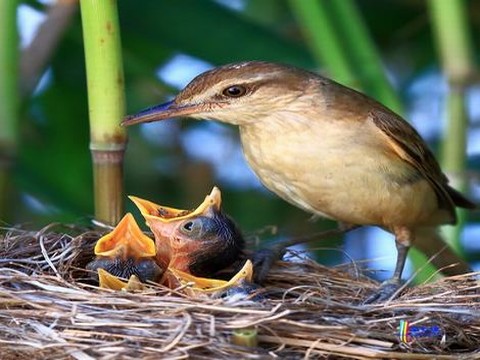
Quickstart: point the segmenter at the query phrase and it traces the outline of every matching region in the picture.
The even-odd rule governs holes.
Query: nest
[[[480,286],[474,274],[445,278],[433,283],[406,289],[401,297],[383,304],[362,305],[362,300],[377,288],[378,283],[361,274],[354,264],[328,268],[308,259],[279,263],[271,272],[260,300],[209,297],[191,298],[179,291],[152,284],[139,294],[98,289],[84,269],[93,256],[93,246],[102,233],[54,225],[37,232],[8,228],[0,238],[0,359],[165,359],[195,358],[199,359],[330,358],[458,359],[479,357],[478,342],[480,335]],[[410,333],[402,342],[397,328],[403,319],[421,332]],[[236,345],[242,332],[250,332],[259,346]]]

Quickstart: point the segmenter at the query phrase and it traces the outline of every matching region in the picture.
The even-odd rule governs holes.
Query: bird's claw
[[[402,285],[402,281],[395,279],[390,279],[383,282],[377,291],[372,294],[366,298],[363,302],[363,304],[371,304],[384,302],[388,300],[391,300]]]
[[[246,281],[242,281],[237,285],[229,288],[220,294],[220,297],[229,301],[246,300],[256,301],[260,301],[264,300],[264,296],[262,295],[263,289],[258,285],[254,283]]]
[[[282,259],[286,252],[286,248],[282,247],[273,247],[271,248],[267,248],[261,249],[255,252],[252,256],[252,260],[254,268],[254,282],[257,284],[263,284],[268,274],[276,261],[278,261]]]

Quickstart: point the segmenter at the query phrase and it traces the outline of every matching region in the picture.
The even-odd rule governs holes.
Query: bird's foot
[[[237,285],[229,288],[220,294],[220,297],[224,299],[228,302],[233,302],[245,300],[254,301],[261,301],[265,299],[263,295],[264,289],[257,284],[246,281],[242,281]]]
[[[272,246],[274,247],[261,249],[255,252],[252,256],[252,260],[254,268],[254,282],[257,284],[263,284],[269,272],[273,266],[275,262],[281,260],[286,252],[286,248],[282,246]]]
[[[400,279],[390,279],[385,281],[384,281],[376,292],[366,298],[363,302],[363,304],[369,304],[385,302],[385,301],[393,299],[396,294],[396,292],[400,289],[403,284]]]
[[[331,229],[310,235],[285,239],[268,248],[264,248],[257,251],[252,255],[252,260],[254,267],[254,281],[258,284],[262,284],[275,262],[282,259],[286,252],[288,247],[309,242],[315,240],[316,241],[329,238],[333,236],[343,234],[351,230],[358,228],[360,226],[347,224],[340,224],[339,228]]]

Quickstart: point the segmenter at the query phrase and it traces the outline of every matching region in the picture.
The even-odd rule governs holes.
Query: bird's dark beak
[[[187,116],[195,113],[199,111],[199,105],[177,105],[174,101],[170,101],[163,104],[157,105],[150,108],[145,109],[136,114],[128,116],[122,121],[121,126],[128,126],[140,123],[145,123],[163,120],[176,117]]]

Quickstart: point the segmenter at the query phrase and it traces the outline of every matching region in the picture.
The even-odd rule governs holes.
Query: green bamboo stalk
[[[465,0],[451,0],[447,1],[437,0],[428,0],[430,15],[444,74],[446,75],[449,85],[449,92],[446,104],[447,122],[447,134],[444,138],[441,149],[441,161],[443,169],[450,175],[453,186],[460,190],[466,190],[466,135],[468,128],[468,117],[466,109],[465,93],[475,73],[475,67],[473,57],[473,48],[468,26],[468,14]],[[447,228],[445,233],[448,242],[461,254],[460,233],[465,222],[465,211],[459,211],[459,225],[455,228]]]
[[[467,190],[466,167],[466,155],[465,151],[466,145],[466,132],[468,128],[468,118],[466,106],[465,87],[452,85],[449,92],[446,105],[448,122],[447,127],[447,135],[442,142],[441,151],[441,161],[444,169],[450,176],[452,186],[463,191]],[[465,255],[460,239],[461,233],[466,222],[466,211],[462,209],[457,209],[457,215],[458,221],[456,226],[451,226],[443,228],[443,234],[446,240],[454,249],[459,254]]]
[[[371,37],[364,21],[354,1],[352,0],[343,0],[339,1],[329,1],[332,11],[332,18],[336,21],[340,41],[344,44],[351,59],[354,69],[363,88],[367,90],[372,96],[391,109],[399,114],[403,113],[403,105],[398,95],[387,78],[380,55]]]
[[[447,134],[442,143],[440,156],[442,167],[450,176],[454,187],[460,190],[464,190],[466,186],[465,172],[466,156],[465,152],[466,142],[466,130],[468,126],[465,97],[465,91],[474,73],[471,39],[469,37],[465,4],[462,0],[429,0],[429,9],[433,30],[444,72],[447,77],[450,89],[446,102],[447,124]],[[457,253],[462,254],[462,247],[460,241],[460,236],[465,220],[465,211],[457,211],[458,223],[457,227],[445,227],[441,234]],[[430,264],[416,278],[417,284],[426,281],[435,270]],[[413,264],[416,269],[420,268],[424,265],[425,257],[414,253],[412,260]]]
[[[465,1],[461,0],[451,0],[447,1],[439,0],[429,0],[429,9],[433,30],[444,72],[447,77],[449,82],[463,87],[467,86],[475,72],[475,68],[473,58],[473,51],[472,40],[469,31],[467,5]]]
[[[12,168],[18,144],[18,107],[19,103],[18,80],[18,68],[19,50],[16,12],[18,4],[16,0],[0,1],[0,24],[2,24],[2,29],[0,33],[0,114],[0,220],[6,220],[10,217],[7,211],[13,207],[9,206],[10,200],[10,196],[13,190],[13,183],[11,179],[12,173]]]
[[[349,61],[349,57],[341,46],[341,42],[328,13],[326,8],[328,0],[323,0],[319,1],[315,0],[290,0],[290,6],[297,18],[300,26],[309,44],[310,48],[318,62],[326,66],[332,78],[345,85],[353,87],[357,87],[357,77]]]
[[[120,33],[118,19],[117,2],[113,0],[80,0],[84,40],[87,74],[88,96],[90,120],[90,149],[92,154],[94,183],[95,209],[95,219],[111,224],[118,223],[123,213],[123,160],[127,137],[124,129],[118,125],[125,114],[125,100],[123,67],[121,53]]]

